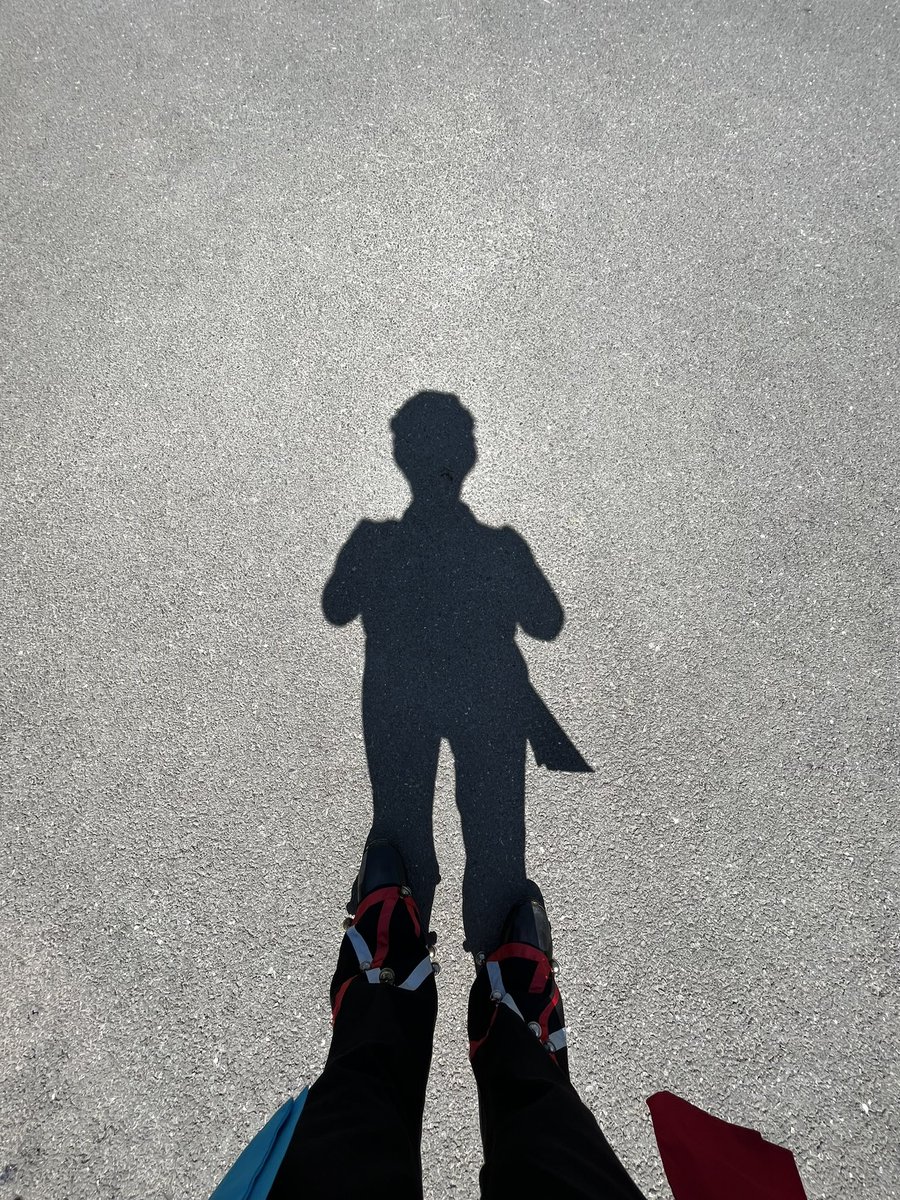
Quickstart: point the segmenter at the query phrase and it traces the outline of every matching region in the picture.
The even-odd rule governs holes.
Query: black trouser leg
[[[642,1200],[641,1193],[625,1171],[594,1119],[566,1077],[521,1019],[504,1005],[500,1005],[488,1037],[474,1055],[473,1068],[478,1087],[485,1162],[480,1177],[483,1200],[528,1200],[532,1197],[550,1200]]]
[[[422,1195],[421,1148],[422,1119],[437,1007],[435,979],[430,975],[415,992],[367,981],[362,975],[351,983],[341,1002],[324,1071],[311,1088],[290,1145],[269,1195],[271,1200],[337,1200],[389,1196],[394,1200],[420,1200]]]

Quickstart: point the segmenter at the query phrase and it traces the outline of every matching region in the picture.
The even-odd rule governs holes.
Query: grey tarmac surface
[[[455,390],[476,417],[480,459],[464,494],[481,520],[520,531],[561,598],[568,623],[552,645],[520,638],[536,685],[596,770],[590,777],[528,769],[529,869],[545,890],[556,933],[576,1084],[648,1198],[668,1197],[644,1099],[664,1087],[793,1149],[810,1198],[899,1196],[898,1123],[898,148],[898,13],[891,3],[401,2],[9,3],[0,12],[0,132],[2,136],[4,703],[0,1200],[204,1197],[270,1111],[322,1068],[329,1035],[326,989],[371,808],[360,726],[361,630],[326,624],[319,598],[338,549],[359,519],[400,513],[408,495],[391,458],[388,418],[419,387]],[[460,942],[461,843],[449,752],[441,757],[436,802],[441,1012],[423,1139],[427,1197],[475,1196],[480,1154],[463,1019],[471,966]]]

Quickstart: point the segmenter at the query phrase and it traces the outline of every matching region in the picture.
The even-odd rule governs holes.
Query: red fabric
[[[561,999],[558,988],[554,985],[553,991],[550,1000],[540,1015],[538,1022],[542,1031],[542,1040],[546,1040],[549,1035],[548,1023],[549,1019],[557,1005]]]
[[[360,977],[356,975],[354,975],[343,982],[336,995],[332,1011],[332,1025],[336,1021],[344,996],[349,986],[355,979]]]
[[[756,1131],[726,1122],[707,1113],[668,1091],[655,1093],[647,1100],[662,1161],[675,1200],[807,1200],[792,1153],[787,1149],[767,1141]]]
[[[537,948],[526,943],[519,943],[509,942],[503,944],[487,957],[491,960],[501,962],[508,958],[527,959],[545,966],[548,973],[550,969],[548,957]]]
[[[400,889],[395,885],[390,885],[377,889],[368,894],[359,903],[354,917],[353,924],[358,924],[365,912],[376,903],[384,902],[392,896],[396,899]]]
[[[372,962],[372,967],[380,967],[384,964],[389,948],[389,938],[390,922],[397,904],[398,892],[385,899],[379,916],[377,928],[377,943],[375,953]]]
[[[416,937],[420,937],[422,933],[422,929],[417,906],[411,895],[406,895],[404,900],[407,910],[413,922]]]
[[[527,960],[535,962],[535,969],[529,989],[529,993],[536,994],[543,992],[548,981],[552,976],[552,970],[549,959],[543,952],[534,947],[524,943],[506,943],[488,956],[488,961],[496,961],[500,963],[510,958]]]

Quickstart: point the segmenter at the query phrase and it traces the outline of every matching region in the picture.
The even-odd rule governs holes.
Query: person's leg
[[[404,1200],[418,1200],[422,1195],[420,1138],[426,1086],[430,1064],[437,1005],[433,968],[424,931],[408,889],[397,884],[361,890],[363,897],[343,941],[331,989],[334,1024],[332,1043],[322,1075],[311,1088],[286,1155],[269,1194],[271,1200],[305,1200],[389,1196]]]
[[[469,1000],[470,1057],[478,1088],[484,1159],[480,1182],[484,1200],[553,1196],[555,1200],[641,1200],[641,1195],[570,1082],[561,1001],[548,954],[524,942],[510,941],[503,945],[480,966]]]

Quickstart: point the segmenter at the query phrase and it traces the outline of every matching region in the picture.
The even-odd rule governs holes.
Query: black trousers
[[[334,1027],[332,1043],[323,1074],[311,1088],[293,1138],[270,1193],[270,1200],[378,1200],[417,1200],[422,1197],[421,1129],[437,1007],[435,980],[431,975],[415,992],[357,979],[346,990]],[[475,1054],[473,1068],[478,1088],[484,1164],[479,1177],[484,1200],[529,1200],[643,1200],[639,1192],[568,1079],[517,1015],[501,1004],[488,1037]]]

